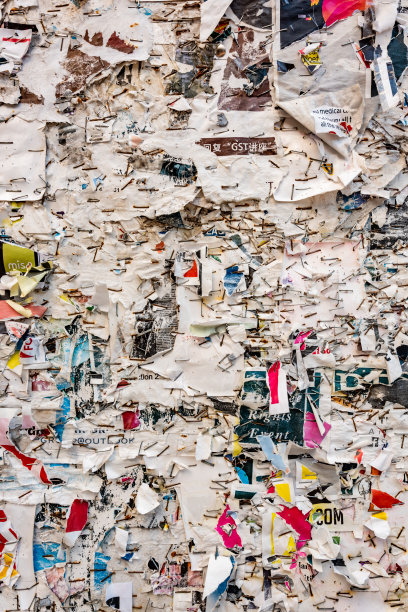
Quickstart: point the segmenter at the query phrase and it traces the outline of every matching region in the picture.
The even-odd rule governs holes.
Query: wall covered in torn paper
[[[405,307],[408,296],[408,138],[408,0],[3,0],[1,4],[0,64],[0,611],[148,612],[347,612],[408,610],[408,323]]]

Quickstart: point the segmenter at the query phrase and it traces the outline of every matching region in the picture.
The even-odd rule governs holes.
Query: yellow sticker
[[[7,367],[12,370],[18,366],[20,365],[19,355],[19,351],[16,351],[16,352],[12,354],[7,363]]]
[[[290,487],[288,483],[277,483],[274,485],[277,493],[283,500],[289,502],[289,503],[292,501],[291,496]]]
[[[302,480],[315,480],[317,477],[316,473],[312,471],[302,464]]]
[[[285,556],[287,556],[295,552],[296,552],[297,548],[296,547],[296,543],[293,537],[294,536],[290,536],[288,542],[287,548],[285,552],[284,553]]]
[[[35,254],[33,250],[8,243],[3,243],[3,260],[5,272],[8,273],[14,271],[18,271],[25,272],[29,266],[29,268],[35,266]]]
[[[243,450],[241,445],[239,443],[237,434],[234,434],[233,449],[233,457],[235,457],[239,455],[242,451]]]

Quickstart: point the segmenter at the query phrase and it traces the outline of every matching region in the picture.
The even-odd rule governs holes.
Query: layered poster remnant
[[[408,610],[408,221],[408,0],[2,0],[0,34],[0,611],[43,612],[157,612],[348,612]]]

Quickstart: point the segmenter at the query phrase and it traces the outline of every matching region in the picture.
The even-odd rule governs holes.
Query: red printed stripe
[[[41,465],[41,463],[36,459],[23,454],[12,444],[0,444],[1,447],[10,452],[18,459],[19,459],[26,468],[31,471],[33,467]],[[41,481],[45,484],[52,484],[49,480],[47,476],[46,472],[43,466],[41,466],[40,473],[40,477]]]
[[[4,41],[16,43],[30,42],[31,40],[32,39],[27,39],[9,38],[3,38],[2,40]]]
[[[268,378],[270,393],[270,404],[279,404],[278,383],[279,377],[280,361],[276,361],[271,367],[268,372]]]
[[[88,513],[88,502],[85,500],[75,499],[72,504],[70,509],[70,513],[67,522],[66,533],[82,531],[87,521]]]

